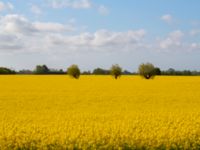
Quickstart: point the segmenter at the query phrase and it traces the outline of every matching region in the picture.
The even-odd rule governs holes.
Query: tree
[[[97,68],[93,70],[93,74],[96,75],[104,75],[109,74],[109,70],[106,70],[101,68]]]
[[[49,69],[48,75],[49,74],[53,75],[57,75],[61,74],[59,75],[66,74],[66,71],[65,73],[62,69],[56,70],[58,69]]]
[[[153,78],[155,75],[155,68],[153,64],[149,63],[144,64],[144,63],[140,65],[138,71],[140,75],[147,79]]]
[[[172,68],[169,69],[165,71],[162,71],[162,75],[177,75],[186,76],[195,75],[199,75],[199,72],[187,70],[179,71],[181,70],[176,70]]]
[[[16,72],[15,71],[4,67],[0,67],[0,74],[16,74]]]
[[[25,69],[21,70],[17,73],[20,74],[33,74],[33,71]]]
[[[88,69],[88,71],[84,71],[83,70],[82,75],[91,75],[91,73]]]
[[[49,70],[47,66],[45,65],[37,65],[34,71],[35,74],[48,74],[49,72]]]
[[[111,69],[110,70],[111,75],[115,77],[116,80],[120,75],[121,77],[122,72],[122,68],[117,64],[116,65],[112,65]]]
[[[73,78],[78,79],[80,75],[80,70],[77,65],[74,64],[70,66],[67,70],[68,75],[72,76]]]
[[[124,75],[131,75],[133,73],[129,72],[131,71],[125,70],[121,73]]]
[[[168,74],[171,75],[175,75],[176,74],[176,70],[172,68],[169,68],[167,71]]]
[[[154,67],[154,71],[155,75],[161,75],[161,71],[160,68],[156,67],[155,69]]]

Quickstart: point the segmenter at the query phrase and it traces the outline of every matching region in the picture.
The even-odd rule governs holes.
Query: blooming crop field
[[[146,80],[136,76],[122,76],[120,79],[116,80],[109,76],[82,76],[78,81],[67,76],[36,76],[32,75],[24,76],[18,76],[0,76],[0,149],[157,149],[200,149],[200,77],[157,77],[153,80]]]

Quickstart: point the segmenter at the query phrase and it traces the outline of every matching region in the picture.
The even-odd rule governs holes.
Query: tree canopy
[[[0,67],[0,74],[16,74],[16,72],[15,71],[8,68],[2,67]]]
[[[48,74],[49,72],[49,68],[45,65],[37,65],[34,71],[35,74]]]
[[[154,77],[155,75],[155,68],[153,64],[149,63],[144,64],[144,63],[140,65],[138,69],[138,73],[146,79],[149,79]]]
[[[116,79],[120,76],[121,76],[122,72],[122,68],[117,64],[116,65],[112,65],[111,69],[110,70],[111,75],[114,76],[115,80]]]
[[[78,79],[80,76],[80,70],[78,66],[74,64],[70,66],[67,70],[67,74],[76,79]]]

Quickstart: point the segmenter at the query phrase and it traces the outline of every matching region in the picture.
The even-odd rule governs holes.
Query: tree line
[[[56,70],[58,69],[51,69],[46,66],[47,65],[37,65],[34,70],[25,70],[15,71],[15,70],[4,67],[0,67],[0,74],[6,74],[4,75],[13,74],[29,74],[48,75],[57,75],[72,74],[75,69],[76,73],[76,74],[83,75],[107,75],[111,74],[112,75],[116,78],[121,75],[133,75],[144,74],[142,75],[146,78],[150,78],[156,75],[174,75],[191,76],[200,75],[200,71],[196,71],[184,70],[183,71],[172,69],[174,68],[170,68],[167,70],[162,70],[158,67],[155,67],[153,64],[149,63],[141,64],[140,65],[137,72],[131,72],[127,70],[123,70],[119,65],[113,65],[110,69],[96,68],[92,71],[82,71],[82,73],[77,65],[73,65],[71,66],[65,71],[62,69]],[[76,78],[78,78],[78,76],[73,76]],[[119,76],[114,76],[117,74]]]

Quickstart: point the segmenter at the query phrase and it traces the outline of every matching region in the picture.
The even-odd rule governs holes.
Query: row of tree
[[[0,67],[0,74],[16,74],[16,72],[15,71],[8,68],[2,67]]]
[[[2,67],[0,67],[0,74],[54,74],[63,75],[67,73],[70,74],[70,72],[72,72],[73,68],[79,75],[80,77],[80,74],[87,75],[107,75],[111,74],[113,75],[114,70],[118,71],[118,74],[123,75],[141,74],[145,74],[145,78],[150,78],[156,75],[189,75],[187,76],[194,75],[200,75],[200,72],[196,71],[185,70],[181,71],[176,70],[172,68],[168,69],[169,70],[161,71],[159,67],[154,67],[154,65],[150,63],[145,63],[147,64],[141,64],[138,69],[138,72],[130,72],[126,70],[123,71],[121,67],[118,65],[114,65],[108,70],[109,69],[97,68],[92,71],[85,71],[81,72],[77,65],[73,65],[68,68],[67,71],[65,71],[61,69],[60,70],[52,69],[49,68],[45,65],[37,65],[33,71],[31,70],[24,70],[16,71],[8,68]],[[147,74],[147,72],[152,72],[149,74]],[[72,68],[72,70],[69,69]],[[75,77],[78,78],[78,77],[79,76]],[[75,67],[76,69],[74,69]],[[117,76],[116,78],[118,78]]]

